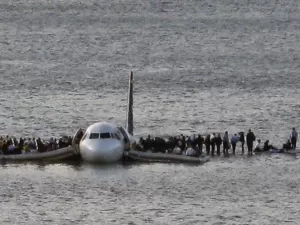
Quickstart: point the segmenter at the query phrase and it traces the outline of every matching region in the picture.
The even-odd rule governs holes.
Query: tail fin
[[[133,135],[133,72],[131,71],[129,78],[129,87],[128,98],[127,115],[127,121],[126,128],[129,134]]]

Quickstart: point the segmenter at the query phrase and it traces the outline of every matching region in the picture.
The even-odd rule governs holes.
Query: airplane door
[[[74,135],[72,141],[72,148],[76,151],[74,152],[79,153],[79,143],[83,135],[85,130],[81,128],[79,129],[78,129],[76,133]]]

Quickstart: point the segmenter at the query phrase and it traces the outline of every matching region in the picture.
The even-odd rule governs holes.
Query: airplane
[[[101,122],[95,123],[89,126],[85,131],[79,143],[79,150],[81,157],[84,161],[95,163],[111,163],[119,161],[123,158],[124,152],[130,149],[130,145],[135,141],[133,135],[133,72],[131,71],[129,78],[128,104],[127,109],[127,116],[126,129],[113,123],[107,122]]]

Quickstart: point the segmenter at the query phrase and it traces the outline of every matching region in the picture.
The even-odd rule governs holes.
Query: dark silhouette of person
[[[224,156],[229,156],[229,151],[228,153],[229,149],[229,140],[228,131],[225,131],[223,138],[223,152]]]
[[[221,153],[220,152],[221,147],[222,143],[222,139],[220,133],[218,133],[217,138],[216,136],[215,141],[217,150],[217,154],[219,157]]]
[[[199,134],[197,138],[197,143],[200,156],[201,154],[202,156],[203,146],[204,140],[202,136]]]
[[[244,154],[244,149],[245,139],[244,132],[241,132],[239,133],[240,137],[239,141],[241,142],[242,154]]]
[[[271,149],[278,150],[280,149],[278,149],[273,146],[268,143],[270,143],[269,140],[266,140],[264,143],[263,151],[270,151]]]
[[[254,134],[251,130],[250,128],[247,134],[247,138],[246,136],[247,142],[248,154],[253,154],[253,142],[254,142],[256,138]]]
[[[286,143],[284,143],[282,149],[285,150],[291,150],[292,149],[292,145],[290,140],[288,139]]]
[[[186,140],[184,136],[183,135],[182,133],[180,136],[181,146],[179,146],[181,149],[181,151],[184,151],[186,147]]]
[[[144,143],[145,150],[151,150],[153,146],[153,141],[150,135],[149,134]]]
[[[19,140],[19,147],[18,147],[21,153],[22,153],[22,152],[24,145],[24,140],[25,139],[21,138]]]
[[[292,149],[296,149],[297,138],[298,136],[297,132],[294,127],[292,130],[291,137],[291,139]]]
[[[208,134],[205,139],[204,142],[206,148],[206,152],[208,156],[210,153],[210,135]]]
[[[210,139],[211,147],[211,155],[214,156],[215,152],[215,147],[216,143],[215,140],[216,138],[215,133],[213,133]]]
[[[75,138],[75,144],[79,144],[84,134],[82,130],[78,133],[76,140]]]
[[[43,143],[39,137],[36,141],[37,143],[37,151],[40,152],[45,152],[45,147]]]

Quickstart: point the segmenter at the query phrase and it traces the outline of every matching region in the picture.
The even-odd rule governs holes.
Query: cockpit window
[[[116,133],[111,133],[111,137],[114,139],[120,140],[120,138],[118,134]]]
[[[92,139],[98,139],[99,137],[99,133],[91,133],[89,138]]]
[[[106,139],[111,138],[111,137],[110,133],[100,133],[100,138],[102,139]]]

